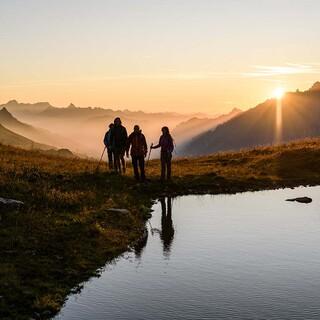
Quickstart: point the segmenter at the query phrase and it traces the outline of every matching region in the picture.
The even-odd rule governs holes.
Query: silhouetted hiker
[[[115,171],[120,173],[121,175],[121,172],[125,173],[126,167],[125,161],[124,158],[126,148],[127,140],[127,131],[125,127],[121,125],[121,120],[118,116],[114,121],[114,126],[111,131],[111,137],[110,135],[112,149],[114,154],[114,167]],[[122,163],[122,168],[121,166]]]
[[[161,147],[161,158],[160,156],[161,162],[161,181],[165,180],[167,174],[167,180],[171,179],[171,165],[172,153],[174,149],[173,139],[171,135],[170,136],[169,128],[165,126],[160,130],[162,130],[162,134],[159,140],[159,141],[158,145],[150,147],[154,149]]]
[[[111,132],[114,125],[112,122],[110,125],[109,123],[109,129],[106,133],[104,139],[104,144],[107,149],[108,158],[108,162],[109,168],[111,171],[113,168],[113,151],[111,143]]]
[[[172,242],[174,238],[174,230],[172,218],[172,201],[171,197],[167,197],[167,208],[166,205],[165,198],[160,198],[159,200],[161,204],[161,209],[162,213],[161,218],[161,230],[160,237],[163,243],[163,250],[165,254],[166,254],[170,253],[171,247]]]
[[[139,126],[135,124],[134,129],[134,131],[128,136],[126,151],[127,157],[129,157],[129,149],[132,159],[132,163],[134,171],[134,175],[137,181],[138,180],[145,181],[145,162],[144,158],[146,157],[147,153],[147,145],[145,137],[142,133]],[[140,168],[140,173],[139,175],[139,170]],[[131,146],[131,151],[130,149]],[[138,168],[139,165],[139,169]]]

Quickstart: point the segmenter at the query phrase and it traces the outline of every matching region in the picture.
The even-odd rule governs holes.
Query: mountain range
[[[316,82],[309,90],[304,91],[288,92],[280,99],[269,99],[253,108],[243,112],[236,108],[227,114],[213,117],[191,114],[181,114],[173,112],[146,113],[141,111],[117,110],[98,108],[79,108],[72,104],[65,108],[57,108],[46,102],[31,104],[19,103],[13,100],[1,106],[0,115],[1,133],[2,141],[11,141],[13,138],[12,134],[17,134],[16,143],[20,145],[24,143],[28,146],[37,144],[59,148],[67,148],[77,153],[95,157],[99,157],[103,148],[103,138],[109,124],[117,117],[121,118],[129,134],[135,124],[139,124],[147,139],[148,144],[157,142],[161,133],[161,127],[167,125],[170,129],[176,143],[179,156],[193,156],[209,154],[220,151],[235,150],[251,147],[271,144],[320,135],[320,82]],[[277,114],[281,114],[281,127],[277,127]],[[152,156],[158,156],[155,151]],[[22,141],[21,137],[28,139]]]
[[[6,145],[10,145],[21,148],[26,149],[31,149],[48,150],[52,149],[52,147],[47,145],[38,143],[31,140],[23,136],[13,132],[2,125],[0,123],[0,143]]]
[[[38,143],[34,141],[16,133],[6,128],[0,124],[0,143],[4,145],[8,145],[24,149],[31,150],[36,150],[43,153],[50,155],[66,157],[74,157],[77,156],[69,150],[65,148],[58,149],[53,147],[49,145]]]
[[[149,113],[140,111],[118,110],[88,107],[84,108],[77,107],[73,104],[63,108],[53,106],[46,102],[36,103],[34,110],[32,104],[19,103],[15,99],[7,103],[0,106],[5,111],[12,113],[12,116],[18,118],[20,122],[29,123],[34,129],[45,128],[47,132],[47,137],[43,132],[41,141],[38,136],[31,135],[30,129],[22,131],[21,125],[9,128],[14,131],[40,142],[44,142],[56,146],[58,142],[63,142],[58,147],[64,146],[78,153],[82,153],[94,157],[100,157],[103,146],[102,140],[109,124],[112,123],[115,117],[120,117],[129,134],[132,130],[134,125],[139,124],[145,135],[149,145],[153,142],[157,142],[161,133],[161,127],[165,125],[173,128],[182,122],[194,117],[203,117],[203,114],[181,114],[174,112],[165,112]],[[48,139],[48,132],[54,134],[54,141]],[[64,137],[59,139],[57,136]],[[156,155],[155,151],[152,155]]]
[[[0,111],[0,124],[6,128],[16,133],[34,141],[44,144],[48,144],[57,148],[65,147],[69,147],[73,143],[68,139],[58,134],[51,133],[50,131],[40,128],[32,126],[26,123],[20,121],[9,112],[5,106]]]
[[[172,131],[172,135],[174,136],[176,142],[179,146],[179,148],[182,148],[184,144],[192,138],[197,136],[206,131],[215,129],[215,127],[227,121],[240,114],[242,112],[239,108],[234,108],[233,110],[226,114],[213,118],[202,118],[194,117],[177,125]]]
[[[309,90],[302,92],[298,91],[294,92],[287,92],[280,100],[274,99],[269,99],[253,108],[242,113],[230,120],[220,125],[214,130],[210,130],[194,138],[188,143],[184,147],[180,154],[191,156],[203,155],[221,151],[234,150],[263,145],[269,145],[281,142],[286,142],[292,140],[318,136],[320,135],[320,82],[316,82]],[[281,115],[280,127],[276,127],[278,111]],[[277,137],[280,133],[281,140],[277,142]]]

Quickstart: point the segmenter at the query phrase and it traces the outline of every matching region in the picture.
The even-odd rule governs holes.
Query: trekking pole
[[[151,152],[153,145],[153,143],[151,143],[151,144],[148,157],[147,161],[147,165],[149,163]]]
[[[177,150],[177,146],[176,145],[175,140],[173,140],[174,147],[174,151],[175,155],[179,157],[179,156],[176,150]],[[178,175],[180,178],[181,174],[180,167],[178,163],[177,165],[178,171]]]
[[[177,150],[177,146],[176,145],[175,140],[173,140],[174,147],[174,151],[176,155],[178,155],[177,151],[175,150]]]
[[[98,163],[97,167],[95,171],[97,172],[99,168],[101,162],[106,149],[106,146],[105,146],[101,155],[101,157]]]

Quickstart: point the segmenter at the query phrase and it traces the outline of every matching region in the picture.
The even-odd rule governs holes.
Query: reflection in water
[[[172,201],[171,197],[167,197],[167,206],[166,208],[166,203],[164,198],[160,199],[162,212],[161,222],[162,232],[160,233],[160,237],[162,241],[164,254],[168,256],[170,253],[171,245],[173,241],[174,235],[174,231],[172,219]]]
[[[149,230],[145,229],[144,233],[141,239],[135,245],[133,249],[134,249],[135,256],[137,259],[141,259],[142,254],[144,249],[146,246],[148,239],[148,231]]]
[[[161,230],[160,230],[156,228],[151,228],[152,236],[155,232],[159,233],[163,246],[163,250],[164,256],[169,257],[171,249],[171,247],[174,237],[174,230],[172,218],[172,200],[171,196],[166,198],[160,198],[159,201],[161,205]]]
[[[320,216],[319,211],[320,187],[314,187],[245,193],[232,195],[200,196],[185,196],[173,201],[169,198],[162,199],[153,207],[154,213],[148,224],[149,238],[143,237],[135,252],[128,252],[113,265],[109,265],[99,278],[94,278],[85,284],[80,294],[70,295],[64,308],[54,320],[106,320],[137,320],[146,319],[169,320],[188,320],[219,319],[224,320],[261,319],[276,320],[280,319],[315,320],[320,319],[320,273],[319,268]],[[284,201],[303,195],[311,197],[315,200],[308,205]]]

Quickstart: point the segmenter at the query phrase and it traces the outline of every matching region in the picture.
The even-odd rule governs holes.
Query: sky
[[[0,104],[12,99],[25,102],[47,101],[56,106],[66,106],[71,102],[80,107],[94,106],[155,112],[155,111],[200,112],[211,114],[226,112],[235,107],[247,109],[272,96],[274,90],[279,86],[290,92],[299,88],[304,91],[320,78],[320,43],[319,38],[320,22],[319,18],[320,1],[314,0],[106,0],[0,0]]]

